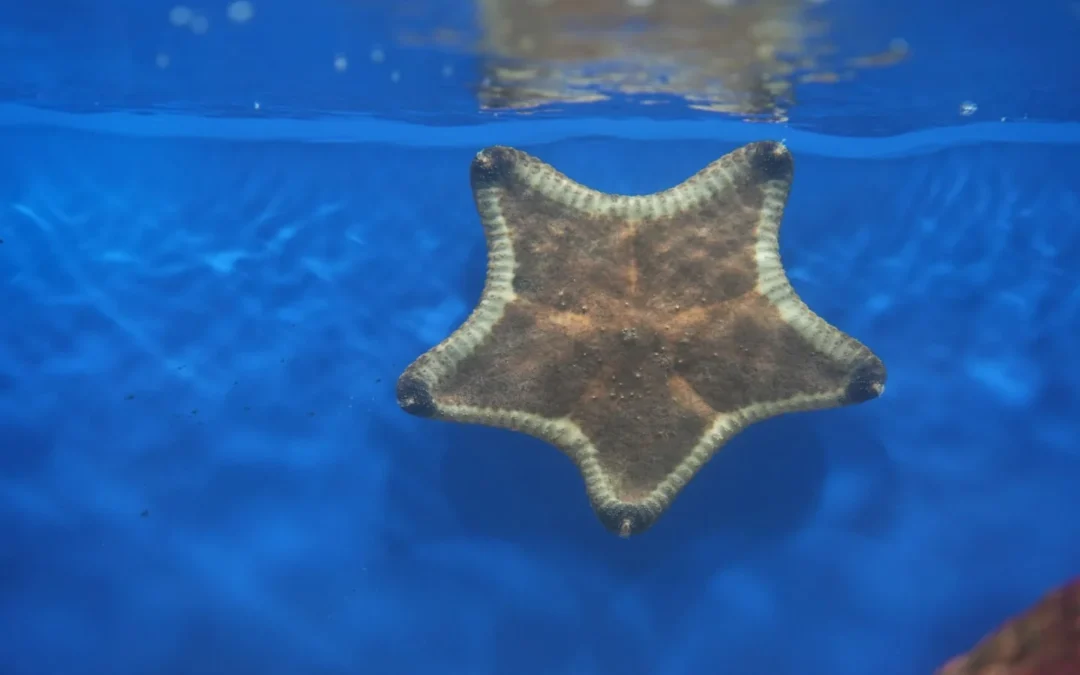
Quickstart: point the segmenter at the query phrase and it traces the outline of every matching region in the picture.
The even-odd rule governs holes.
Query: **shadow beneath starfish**
[[[472,535],[512,542],[532,551],[541,548],[571,548],[619,580],[632,581],[675,563],[694,553],[694,542],[713,538],[724,542],[721,559],[712,558],[709,569],[724,566],[798,529],[816,510],[825,478],[826,450],[806,415],[792,415],[753,426],[734,439],[703,468],[650,530],[627,541],[603,529],[588,503],[581,476],[571,461],[550,445],[514,432],[466,426],[450,426],[444,431],[447,445],[441,472],[443,492],[462,527]]]
[[[584,648],[615,670],[634,673],[654,656],[656,641],[664,639],[666,627],[681,625],[716,573],[751,558],[761,558],[820,513],[827,479],[836,471],[875,479],[875,489],[845,503],[842,512],[861,527],[882,521],[889,511],[865,502],[890,501],[889,482],[882,477],[884,453],[858,421],[842,411],[786,415],[748,428],[712,458],[650,530],[626,541],[605,530],[590,508],[577,467],[554,447],[520,433],[474,425],[429,422],[396,424],[387,418],[373,430],[378,446],[398,448],[390,475],[381,545],[385,568],[368,567],[374,573],[411,579],[461,573],[433,564],[422,550],[435,542],[493,552],[515,549],[528,569],[539,574],[538,587],[556,589],[564,583],[575,597],[575,610],[555,618],[527,602],[496,603],[501,646],[495,655],[505,671],[552,672],[568,670]],[[498,584],[509,572],[494,558],[490,568],[473,569]],[[493,586],[485,585],[485,603],[498,596]]]

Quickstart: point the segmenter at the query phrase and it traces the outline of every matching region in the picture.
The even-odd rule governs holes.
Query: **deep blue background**
[[[0,426],[4,441],[0,528],[0,660],[10,673],[695,673],[922,674],[1080,568],[1076,335],[1080,325],[1075,147],[1022,145],[965,147],[887,160],[846,160],[796,153],[796,180],[782,234],[782,251],[797,289],[812,307],[877,350],[891,368],[887,395],[861,407],[777,418],[738,437],[701,472],[653,531],[624,542],[596,522],[571,463],[543,444],[506,432],[416,420],[396,409],[392,385],[402,366],[460,322],[480,292],[484,268],[483,242],[466,183],[471,149],[142,140],[25,129],[5,136],[0,171],[0,298],[5,318],[0,346]],[[641,192],[676,182],[733,145],[701,141],[658,143],[579,139],[526,148],[599,189]]]
[[[678,105],[639,107],[630,99],[543,111],[529,117],[477,113],[475,54],[394,45],[395,31],[449,26],[468,36],[477,29],[461,3],[424,1],[423,11],[399,12],[404,3],[262,0],[250,25],[228,24],[222,2],[204,7],[212,23],[204,37],[168,25],[169,2],[154,0],[0,2],[0,549],[0,675],[537,674],[923,675],[1080,569],[1079,313],[1080,13],[1070,0],[1018,3],[831,0],[839,58],[873,52],[900,36],[912,46],[911,59],[837,85],[802,85],[789,125],[734,126]],[[706,466],[652,531],[624,542],[598,525],[572,463],[544,444],[509,432],[418,420],[397,410],[392,385],[403,367],[461,322],[481,292],[485,247],[468,188],[468,162],[484,143],[512,142],[598,189],[639,193],[670,186],[751,137],[786,138],[796,156],[796,179],[780,239],[793,285],[815,311],[874,348],[890,368],[884,397],[854,408],[786,416],[750,428]],[[346,74],[331,68],[338,51],[351,57]]]

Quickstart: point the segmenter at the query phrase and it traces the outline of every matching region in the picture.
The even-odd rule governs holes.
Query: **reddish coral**
[[[1080,675],[1080,576],[1046,595],[1024,612],[1010,619],[994,632],[984,638],[970,651],[954,658],[937,671],[936,675]]]

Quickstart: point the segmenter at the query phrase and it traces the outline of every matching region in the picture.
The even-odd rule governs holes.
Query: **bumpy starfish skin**
[[[534,157],[508,147],[491,147],[476,155],[471,174],[475,200],[487,236],[489,260],[486,286],[477,308],[458,330],[407,368],[398,383],[398,401],[406,411],[421,416],[514,429],[547,440],[571,457],[581,470],[593,507],[606,527],[625,536],[647,529],[714,452],[747,425],[781,413],[859,403],[881,395],[885,380],[885,366],[868,348],[818,317],[794,294],[777,253],[779,228],[793,173],[792,155],[781,144],[753,143],[722,157],[675,188],[647,196],[608,195],[583,187]]]

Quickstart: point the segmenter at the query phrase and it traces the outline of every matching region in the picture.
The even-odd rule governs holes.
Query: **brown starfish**
[[[481,151],[471,163],[471,184],[489,248],[486,284],[477,307],[459,329],[409,366],[396,383],[399,405],[418,416],[513,429],[546,440],[567,454],[579,467],[592,505],[603,525],[625,537],[649,528],[691,478],[720,447],[749,424],[783,413],[835,407],[870,400],[883,393],[886,372],[883,363],[866,347],[807,309],[789,284],[778,253],[778,231],[793,175],[793,157],[779,142],[759,142],[732,151],[676,187],[647,196],[610,195],[591,190],[524,152],[498,145]]]

